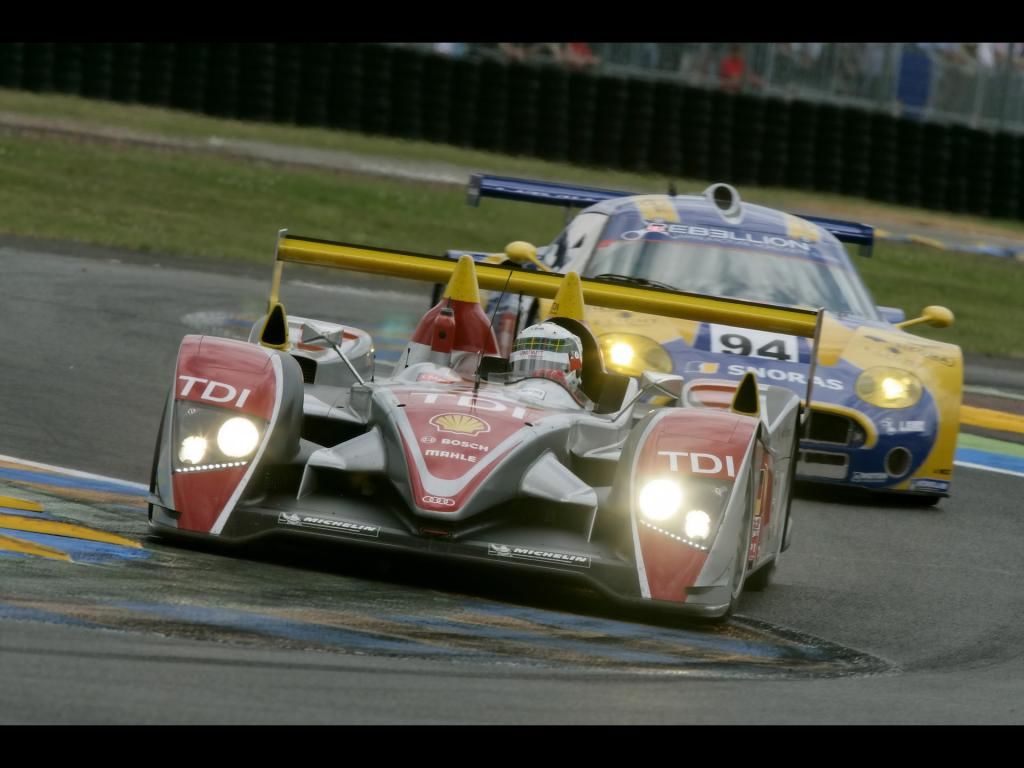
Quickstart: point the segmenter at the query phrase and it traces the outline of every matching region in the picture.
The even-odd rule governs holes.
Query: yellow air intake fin
[[[563,317],[572,319],[584,323],[584,302],[582,288],[578,272],[569,272],[565,276],[556,294],[550,309],[549,317]]]
[[[731,412],[757,417],[760,412],[760,402],[758,386],[755,374],[748,371],[740,382],[736,390],[731,407]]]
[[[261,346],[281,350],[286,350],[289,344],[287,319],[284,306],[278,301],[271,304],[259,337]]]
[[[461,255],[443,294],[444,298],[454,301],[480,303],[479,287],[473,260],[468,254]]]

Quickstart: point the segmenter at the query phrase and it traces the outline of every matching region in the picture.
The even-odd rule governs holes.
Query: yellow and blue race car
[[[820,217],[798,216],[742,201],[735,188],[716,183],[699,195],[644,195],[548,182],[474,174],[469,184],[469,203],[488,197],[583,208],[550,245],[537,249],[526,243],[511,244],[504,257],[534,269],[577,272],[588,279],[759,302],[824,309],[818,359],[812,359],[810,341],[780,332],[745,329],[722,323],[679,320],[620,310],[590,308],[586,320],[601,345],[608,367],[637,377],[644,370],[678,373],[687,380],[683,397],[708,404],[723,400],[748,370],[756,373],[759,380],[788,387],[810,405],[796,469],[798,480],[850,485],[930,503],[949,495],[962,391],[962,355],[959,347],[910,334],[903,329],[923,322],[939,327],[951,325],[954,316],[946,307],[927,306],[920,316],[907,320],[902,310],[876,306],[842,244],[847,242],[871,249],[873,227]],[[492,309],[499,342],[549,311],[550,302],[504,295]],[[476,259],[494,259],[486,254],[471,253]]]

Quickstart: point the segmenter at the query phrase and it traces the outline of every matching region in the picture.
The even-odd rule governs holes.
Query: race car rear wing
[[[737,326],[816,339],[821,322],[821,311],[646,287],[615,284],[585,278],[580,280],[585,303],[591,305],[670,317]],[[283,230],[279,236],[270,301],[271,307],[278,303],[283,263],[292,263],[340,268],[360,272],[446,284],[459,261],[447,257],[334,242],[290,235]],[[520,294],[545,299],[553,299],[565,278],[564,274],[521,270],[504,265],[477,262],[474,266],[480,289]]]
[[[475,173],[470,176],[467,192],[467,203],[472,206],[478,206],[481,198],[485,197],[581,208],[611,199],[635,195],[640,193],[620,191],[539,180],[523,179]],[[874,228],[868,225],[823,217],[798,214],[802,218],[821,227],[843,242],[862,246],[862,252],[869,256],[874,239]]]
[[[805,403],[810,403],[825,311],[740,300],[649,287],[615,284],[580,277],[584,303],[589,305],[801,336],[813,340]],[[271,340],[270,346],[286,335],[287,322],[279,298],[284,263],[331,267],[366,273],[445,284],[451,277],[460,261],[452,258],[288,235],[286,230],[280,230],[278,239],[268,313],[261,336]],[[543,299],[554,299],[567,275],[558,273],[525,271],[510,265],[478,263],[473,264],[479,288],[521,294]]]

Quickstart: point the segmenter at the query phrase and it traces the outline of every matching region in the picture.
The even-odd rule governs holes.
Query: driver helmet
[[[516,337],[510,357],[513,379],[544,378],[558,381],[577,399],[582,398],[582,344],[579,337],[559,325],[549,322],[543,322],[526,328]]]

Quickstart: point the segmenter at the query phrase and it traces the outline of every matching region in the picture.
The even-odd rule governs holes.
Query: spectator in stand
[[[886,86],[884,79],[887,57],[891,55],[895,55],[894,50],[888,43],[865,43],[861,62],[863,78],[861,89],[861,94],[870,98],[884,98]]]
[[[656,43],[637,43],[633,47],[635,57],[635,62],[639,67],[650,70],[657,69],[659,65],[660,57],[659,45]]]
[[[576,69],[588,69],[596,66],[600,63],[600,59],[596,56],[588,43],[584,42],[571,42],[566,44],[562,50],[562,59],[565,64],[571,68]]]
[[[801,43],[791,43],[794,53],[799,60],[800,66],[806,70],[813,70],[817,65],[821,57],[824,50],[824,43]]]
[[[536,43],[532,45],[529,51],[532,60],[562,63],[566,60],[566,52],[563,43],[548,42],[550,43]]]
[[[760,80],[748,67],[740,44],[731,44],[728,53],[719,61],[719,77],[720,85],[725,91],[738,92],[745,84],[760,86]]]
[[[977,43],[976,55],[978,64],[985,70],[991,70],[996,67],[997,59],[996,43]]]
[[[740,90],[743,84],[745,73],[746,63],[740,46],[735,44],[730,47],[729,52],[720,60],[719,70],[720,85],[724,90],[734,92]]]
[[[464,56],[468,49],[467,43],[444,43],[438,42],[433,45],[434,51],[447,56],[456,57]]]
[[[527,57],[528,53],[527,43],[498,43],[498,48],[507,60],[514,61],[525,61]]]

